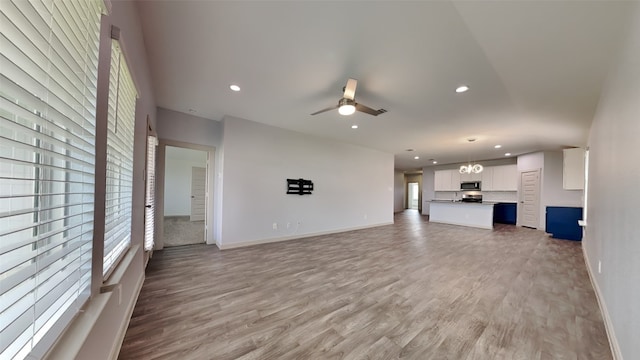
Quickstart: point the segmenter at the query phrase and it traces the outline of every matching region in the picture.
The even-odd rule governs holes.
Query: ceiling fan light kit
[[[345,115],[346,116],[355,113],[356,109],[355,105],[355,101],[348,99],[344,98],[339,101],[339,106],[338,110],[341,115]]]
[[[315,115],[332,110],[337,109],[341,115],[347,116],[356,112],[356,111],[375,116],[387,112],[385,109],[379,109],[377,110],[355,102],[355,93],[357,85],[357,80],[353,79],[348,79],[347,83],[343,89],[343,98],[339,100],[338,105],[326,108],[322,110],[313,113],[310,115]]]

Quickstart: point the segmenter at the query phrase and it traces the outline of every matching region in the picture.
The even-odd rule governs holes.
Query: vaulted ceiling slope
[[[229,115],[396,154],[396,169],[414,169],[430,164],[427,159],[438,159],[439,164],[498,158],[506,151],[516,154],[585,144],[604,81],[625,34],[632,1],[462,1],[365,2],[197,1],[140,1],[138,5],[157,98],[158,106],[215,120]],[[310,113],[337,103],[348,78],[358,79],[356,101],[389,111],[376,117],[361,113],[344,117],[333,111],[311,117]],[[454,89],[465,83],[471,90],[457,95]],[[237,93],[229,90],[229,84],[238,84],[243,89]],[[466,143],[469,137],[479,139],[473,144]],[[504,146],[499,151],[493,148],[496,143]]]

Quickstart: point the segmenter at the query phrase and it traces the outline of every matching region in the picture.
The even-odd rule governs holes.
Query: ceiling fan
[[[343,89],[344,94],[342,99],[340,99],[337,105],[326,108],[313,113],[310,115],[315,115],[332,110],[337,109],[341,115],[350,115],[357,111],[376,116],[388,111],[384,109],[380,109],[376,110],[361,104],[355,102],[355,92],[357,85],[357,80],[353,79],[348,79],[346,86]]]

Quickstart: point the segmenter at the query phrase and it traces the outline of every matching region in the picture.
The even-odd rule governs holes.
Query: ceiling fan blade
[[[361,104],[357,103],[355,105],[357,111],[369,114],[375,116],[376,116],[385,112],[386,112],[384,109],[376,110]]]
[[[357,80],[353,79],[348,79],[347,83],[344,90],[344,95],[343,97],[348,99],[350,100],[354,100],[355,98],[355,93],[357,85]]]
[[[340,106],[336,105],[335,105],[315,112],[310,115],[315,115],[332,110],[336,109]]]

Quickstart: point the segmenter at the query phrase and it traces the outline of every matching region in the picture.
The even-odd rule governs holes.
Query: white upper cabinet
[[[482,181],[482,173],[473,173],[469,174],[467,173],[463,173],[465,174],[460,174],[460,180],[461,182],[468,181]],[[457,169],[456,171],[459,173],[459,172]]]
[[[482,191],[517,191],[518,176],[517,171],[517,165],[512,165],[493,166],[485,167],[480,174],[460,174],[458,169],[448,170],[436,170],[434,173],[434,191],[460,191],[460,183],[464,181],[480,181]]]
[[[585,168],[585,150],[581,148],[563,149],[563,188],[566,190],[584,190]]]
[[[517,165],[512,165],[493,166],[492,189],[494,191],[517,191],[518,176],[517,171]]]
[[[458,170],[438,170],[434,172],[434,191],[460,191],[460,185],[461,179],[460,174]]]
[[[459,171],[460,170],[454,169],[456,170],[450,170],[451,172],[451,191],[460,191],[461,175]]]
[[[434,172],[434,191],[449,191],[451,184],[451,171],[447,170],[438,170]]]
[[[484,167],[484,168],[483,172],[479,175],[481,175],[481,189],[484,191],[492,191],[494,190],[493,181],[493,167]]]

